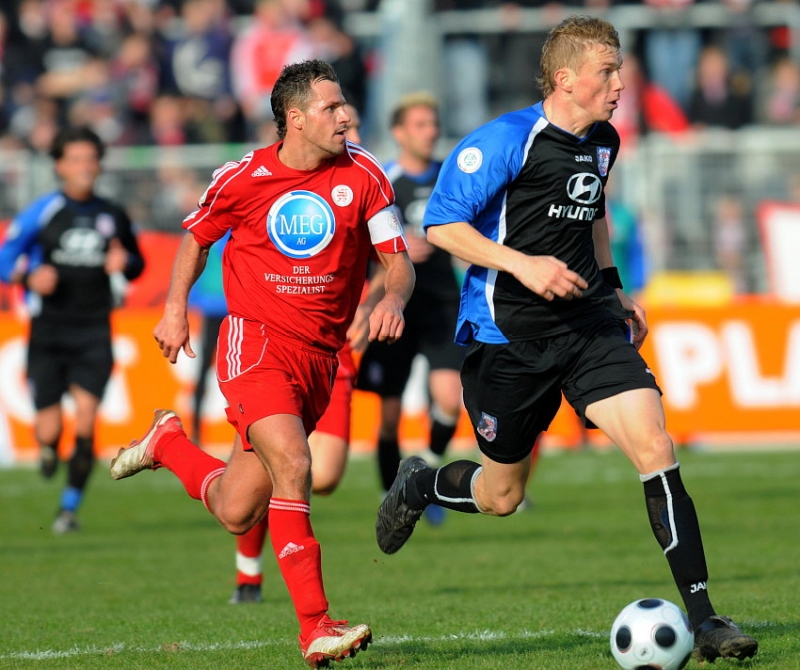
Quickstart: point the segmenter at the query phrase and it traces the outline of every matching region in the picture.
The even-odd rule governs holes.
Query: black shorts
[[[356,381],[356,389],[377,393],[382,397],[401,397],[411,372],[412,363],[417,354],[421,354],[427,359],[430,370],[460,370],[466,348],[455,343],[454,339],[458,314],[458,299],[445,299],[423,293],[413,295],[404,312],[405,328],[402,337],[393,344],[374,342],[369,345],[361,360]]]
[[[110,324],[94,324],[87,326],[55,325],[34,319],[31,324],[27,360],[27,375],[35,408],[40,410],[60,402],[62,396],[72,385],[76,385],[98,397],[102,397],[113,367]]]
[[[463,365],[461,378],[464,389],[464,403],[472,423],[480,450],[494,461],[507,464],[519,462],[528,456],[538,435],[547,429],[560,408],[562,393],[586,425],[585,409],[588,405],[628,390],[647,388],[660,390],[646,363],[627,338],[621,322],[610,320],[598,326],[554,337],[498,345],[475,342],[471,345]]]

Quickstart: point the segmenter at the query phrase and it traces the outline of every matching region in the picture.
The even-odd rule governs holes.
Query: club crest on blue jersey
[[[300,190],[287,193],[280,197],[271,207],[267,217],[267,229],[270,239],[279,251],[292,258],[309,258],[321,252],[331,243],[335,229],[335,218],[332,210],[327,201],[315,193]]]
[[[481,419],[477,427],[477,432],[489,442],[493,442],[497,435],[497,418],[492,416],[482,411]]]
[[[611,148],[605,147],[598,147],[597,150],[599,172],[602,177],[606,177],[608,175],[611,153]]]
[[[469,147],[460,151],[457,157],[457,165],[459,169],[465,173],[470,174],[475,172],[482,166],[483,156],[481,150],[476,147]]]

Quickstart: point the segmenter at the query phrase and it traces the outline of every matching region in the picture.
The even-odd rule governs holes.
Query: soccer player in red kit
[[[174,364],[181,350],[192,357],[187,314],[188,291],[203,269],[208,247],[231,229],[223,257],[223,280],[229,313],[219,332],[216,376],[228,403],[227,414],[238,435],[228,464],[198,449],[186,436],[175,413],[159,409],[147,434],[112,460],[111,475],[117,479],[162,466],[176,474],[192,498],[199,499],[229,532],[243,534],[267,513],[271,543],[300,624],[300,646],[305,661],[314,669],[345,658],[366,647],[373,637],[369,626],[330,619],[322,578],[320,548],[310,524],[311,457],[307,438],[328,404],[339,351],[356,310],[373,247],[385,269],[385,295],[370,314],[370,340],[394,341],[403,333],[403,310],[413,290],[414,277],[391,184],[373,156],[344,138],[349,120],[338,79],[329,64],[316,60],[286,65],[270,96],[280,141],[218,168],[196,211],[183,222],[186,233],[175,259],[164,314],[153,333],[165,357]]]
[[[338,486],[345,472],[350,441],[351,423],[351,403],[356,372],[354,353],[362,354],[368,344],[369,326],[368,319],[373,307],[383,294],[383,272],[378,272],[370,283],[369,289],[365,291],[353,321],[348,330],[346,344],[338,353],[338,367],[328,407],[309,437],[309,442],[312,458],[312,495],[329,496]],[[262,601],[261,590],[263,579],[263,551],[268,531],[268,519],[266,515],[246,533],[236,537],[236,587],[229,601],[233,604],[257,603]],[[344,107],[350,119],[345,138],[356,144],[361,144],[359,111],[348,102]]]

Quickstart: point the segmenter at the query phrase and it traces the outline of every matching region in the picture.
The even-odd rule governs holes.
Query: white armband
[[[368,225],[372,244],[375,246],[398,237],[403,237],[403,231],[402,216],[398,207],[393,204],[379,211],[368,221]]]

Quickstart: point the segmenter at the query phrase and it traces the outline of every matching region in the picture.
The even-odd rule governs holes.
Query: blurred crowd
[[[267,142],[273,140],[269,96],[271,87],[285,63],[316,56],[334,64],[350,102],[363,111],[367,105],[369,74],[377,65],[376,43],[361,43],[345,30],[347,12],[378,10],[381,0],[5,0],[0,7],[0,147],[44,151],[61,124],[90,124],[110,146],[197,144],[227,142]],[[516,31],[520,9],[537,8],[556,14],[566,11],[595,10],[630,4],[651,5],[660,17],[649,29],[636,31],[633,42],[627,45],[623,73],[628,87],[614,122],[626,140],[648,131],[674,132],[711,126],[736,129],[749,124],[796,125],[800,120],[800,65],[790,52],[791,36],[788,27],[763,27],[752,20],[753,0],[717,0],[733,17],[725,28],[696,29],[676,18],[692,4],[708,4],[703,0],[645,0],[641,2],[582,0],[558,2],[479,0],[433,0],[434,11],[500,8],[504,32],[447,36],[443,53],[446,68],[445,131],[451,137],[459,137],[495,114],[539,100],[535,71],[544,34]]]
[[[343,10],[338,2],[317,0],[61,0],[11,0],[0,11],[0,52],[2,56],[2,86],[0,90],[0,145],[7,147],[28,147],[39,152],[47,148],[57,128],[65,124],[90,124],[109,145],[173,145],[260,140],[260,133],[270,131],[269,94],[283,64],[315,56],[334,64],[352,102],[362,105],[366,78],[363,57],[354,40],[342,30]]]
[[[623,144],[646,132],[675,132],[712,127],[735,129],[752,124],[775,125],[796,125],[800,120],[800,65],[792,51],[792,35],[788,25],[764,25],[755,19],[756,0],[575,0],[556,3],[536,1],[488,2],[480,0],[436,0],[437,9],[468,10],[494,6],[500,9],[502,32],[482,35],[450,35],[445,42],[445,55],[450,70],[458,69],[457,75],[447,77],[447,86],[461,87],[464,93],[451,96],[463,111],[467,91],[488,91],[485,114],[493,115],[538,101],[541,96],[531,70],[536,68],[545,34],[519,31],[521,8],[538,8],[553,25],[567,12],[586,10],[600,11],[644,6],[651,11],[649,24],[628,31],[622,36],[625,50],[622,74],[626,89],[613,122],[623,137]],[[686,15],[696,5],[716,5],[726,17],[718,27],[695,28]],[[477,124],[473,117],[460,122],[456,117],[448,131],[459,137]],[[785,2],[786,7],[798,5],[795,0]]]

